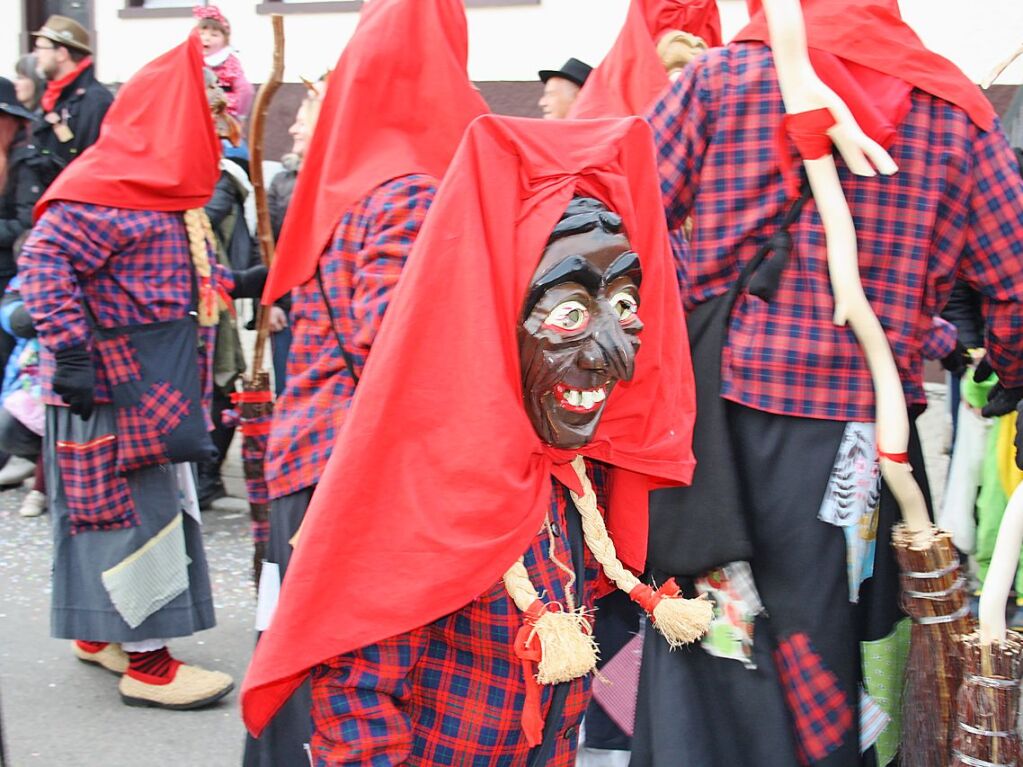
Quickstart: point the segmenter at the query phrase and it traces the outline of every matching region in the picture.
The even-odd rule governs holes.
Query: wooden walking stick
[[[265,366],[265,349],[269,332],[270,307],[260,306],[257,313],[257,333],[250,375],[243,380],[242,391],[232,396],[240,407],[240,429],[243,437],[242,458],[251,515],[254,546],[253,573],[258,584],[269,535],[269,497],[264,475],[264,461],[273,412],[273,394],[271,390],[269,373]],[[249,136],[250,152],[250,176],[254,188],[257,217],[257,232],[263,263],[270,268],[274,257],[274,241],[263,174],[263,142],[266,119],[270,104],[283,79],[284,57],[283,15],[273,13],[271,17],[274,39],[273,67],[270,75],[257,94],[253,110]]]
[[[903,733],[902,764],[906,767],[941,767],[948,764],[954,719],[954,697],[961,675],[957,649],[958,638],[969,630],[964,580],[959,573],[959,560],[949,535],[931,525],[923,493],[913,477],[908,459],[909,421],[905,397],[895,360],[881,325],[864,294],[860,277],[855,229],[830,150],[804,158],[804,166],[825,230],[829,273],[835,300],[834,323],[850,326],[863,350],[875,388],[877,449],[881,471],[900,508],[903,522],[893,531],[893,544],[902,574],[904,607],[914,620],[903,702]],[[792,120],[802,120],[808,133],[825,132],[833,140],[852,171],[860,175],[874,175],[872,163],[885,174],[898,170],[885,151],[861,132],[845,104],[815,75],[809,60],[802,12],[798,0],[765,0],[764,6],[786,111]]]

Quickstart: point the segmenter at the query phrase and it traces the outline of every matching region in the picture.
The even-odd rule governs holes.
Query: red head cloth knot
[[[828,109],[822,108],[805,112],[784,115],[775,141],[780,167],[789,197],[797,197],[799,193],[799,180],[793,169],[792,161],[786,139],[791,139],[803,160],[819,159],[831,153],[832,143],[827,131],[837,123]]]
[[[216,22],[224,28],[225,34],[230,35],[230,25],[227,19],[217,6],[208,5],[208,6],[194,6],[192,12],[193,17],[199,20],[210,20]]]
[[[674,579],[670,578],[655,591],[650,586],[640,583],[630,591],[629,596],[635,602],[646,612],[651,621],[655,620],[652,613],[663,598],[674,598],[679,596],[680,590]]]

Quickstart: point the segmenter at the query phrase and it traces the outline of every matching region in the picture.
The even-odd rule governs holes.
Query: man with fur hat
[[[887,765],[898,756],[901,677],[888,675],[904,657],[896,565],[889,544],[898,506],[878,475],[878,458],[909,466],[929,499],[920,445],[914,434],[906,453],[881,453],[875,429],[875,390],[862,348],[851,328],[837,321],[821,215],[800,172],[800,151],[823,141],[830,150],[829,125],[808,129],[786,113],[760,0],[749,0],[751,22],[730,44],[699,56],[651,109],[667,223],[675,229],[692,216],[692,238],[676,252],[692,339],[699,412],[694,439],[700,462],[691,487],[652,499],[650,567],[659,577],[684,576],[719,603],[714,625],[702,647],[676,654],[651,632],[646,635],[631,764],[635,767],[762,767]],[[988,100],[952,63],[929,51],[901,18],[896,0],[801,0],[810,60],[821,80],[844,101],[868,137],[888,150],[898,169],[893,175],[854,175],[851,163],[835,161],[855,227],[856,251],[864,292],[887,337],[912,417],[925,409],[922,344],[958,277],[981,293],[987,325],[988,357],[1004,383],[998,406],[1009,412],[1023,388],[1023,186],[1015,159]]]
[[[113,100],[111,92],[96,80],[89,33],[73,19],[52,14],[41,28],[32,34],[39,72],[46,78],[47,85],[40,102],[44,122],[34,130],[34,140],[40,152],[48,159],[45,182],[49,184],[58,173],[98,139],[102,121]]]
[[[193,451],[206,455],[209,401],[214,327],[229,294],[242,298],[241,284],[211,256],[212,230],[201,208],[210,198],[219,175],[220,143],[211,110],[221,115],[224,105],[219,89],[207,87],[198,34],[145,66],[120,89],[98,143],[59,177],[36,206],[36,224],[21,256],[22,295],[36,326],[41,347],[39,376],[46,405],[46,481],[55,525],[51,633],[70,640],[76,658],[118,674],[121,698],[127,705],[187,709],[210,705],[234,687],[229,675],[181,663],[170,655],[165,641],[212,627],[215,621],[192,472],[186,462]],[[191,426],[184,446],[172,459],[168,440],[183,423]],[[248,295],[258,294],[263,280],[246,273]]]

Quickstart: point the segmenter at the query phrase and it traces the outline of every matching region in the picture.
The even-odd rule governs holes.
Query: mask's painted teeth
[[[603,387],[589,390],[583,390],[569,387],[562,383],[555,385],[553,392],[556,400],[561,407],[572,412],[593,412],[600,408],[606,398],[606,391]]]

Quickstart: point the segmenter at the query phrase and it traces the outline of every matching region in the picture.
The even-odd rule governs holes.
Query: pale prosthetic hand
[[[933,531],[923,494],[912,476],[907,454],[909,437],[908,411],[895,360],[882,327],[864,295],[859,273],[856,233],[829,145],[819,139],[824,133],[838,149],[850,170],[861,177],[895,173],[898,167],[885,150],[861,131],[848,107],[816,74],[809,59],[800,0],[763,0],[779,82],[787,114],[786,125],[804,157],[804,166],[825,229],[829,270],[835,301],[834,322],[839,325],[849,324],[864,351],[875,388],[878,450],[882,474],[899,503],[905,525],[914,536],[925,537]]]

